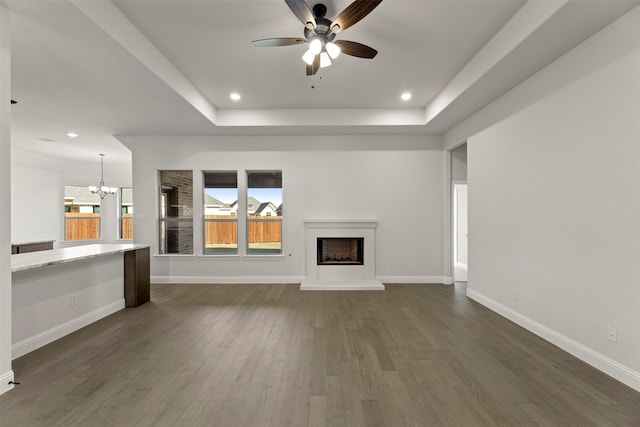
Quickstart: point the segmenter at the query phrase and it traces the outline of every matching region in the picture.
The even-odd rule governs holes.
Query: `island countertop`
[[[53,265],[73,262],[105,255],[116,254],[149,247],[151,245],[141,244],[123,243],[121,244],[95,244],[69,247],[43,251],[11,255],[11,269],[12,273],[40,268]]]

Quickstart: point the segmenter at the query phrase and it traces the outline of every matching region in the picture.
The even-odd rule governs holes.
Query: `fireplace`
[[[363,251],[364,243],[364,238],[353,237],[355,238],[345,237],[332,238],[317,237],[317,265],[364,265]]]
[[[375,270],[376,255],[375,246],[375,239],[376,222],[371,220],[308,220],[303,222],[305,227],[305,266],[306,274],[301,283],[300,290],[336,290],[341,291],[364,290],[384,290],[384,285],[376,279]]]

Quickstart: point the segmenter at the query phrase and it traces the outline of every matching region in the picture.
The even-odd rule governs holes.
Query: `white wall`
[[[157,252],[157,169],[189,169],[194,171],[194,188],[197,200],[201,199],[201,170],[248,170],[279,169],[283,171],[284,224],[283,229],[283,257],[268,259],[248,256],[230,258],[159,256],[152,259],[152,276],[157,280],[217,282],[298,282],[304,277],[304,220],[315,219],[377,220],[377,276],[394,281],[443,281],[443,237],[442,220],[443,198],[443,169],[441,139],[434,137],[398,135],[388,136],[232,137],[136,137],[120,138],[133,152],[133,183],[136,212],[134,226],[134,242],[152,244],[152,254]],[[194,229],[196,254],[202,253],[202,224],[196,218]]]
[[[482,117],[492,121],[498,111],[511,109],[511,115],[468,139],[469,225],[469,295],[474,298],[635,388],[640,390],[640,174],[640,78],[640,7],[585,42],[458,128],[455,138],[462,138],[461,130],[478,128]],[[617,328],[618,344],[607,341],[608,326]],[[531,96],[529,104],[522,103],[527,93]]]
[[[0,245],[3,249],[0,253],[0,394],[14,387],[8,383],[14,379],[11,367],[11,265],[9,248],[11,239],[11,196],[10,127],[11,118],[9,98],[11,93],[10,72],[10,22],[8,10],[0,4],[0,101],[0,153],[0,197],[3,201],[0,205]]]
[[[467,144],[465,143],[451,150],[451,179],[459,181],[467,181]]]
[[[32,241],[55,240],[54,247],[63,247],[95,243],[95,241],[80,242],[76,241],[64,242],[64,186],[69,185],[96,185],[99,178],[99,159],[96,163],[72,161],[13,149],[11,153],[11,242],[22,243]],[[101,243],[117,242],[118,237],[118,203],[116,195],[108,195],[101,201]],[[112,164],[114,174],[110,176],[105,175],[105,181],[109,186],[120,187],[131,187],[130,165]]]
[[[59,242],[63,237],[63,205],[64,198],[63,186],[60,181],[60,173],[50,170],[30,167],[19,164],[13,163],[12,168],[11,203],[12,216],[11,231],[11,239],[13,243],[20,243],[33,241],[52,240]]]

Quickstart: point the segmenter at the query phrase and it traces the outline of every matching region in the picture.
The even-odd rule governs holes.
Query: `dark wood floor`
[[[640,426],[640,394],[612,379],[472,301],[450,285],[388,285],[386,292],[300,292],[297,285],[155,285],[152,289],[152,302],[136,309],[126,309],[14,361],[14,370],[20,386],[0,397],[0,426],[225,426],[497,426]]]

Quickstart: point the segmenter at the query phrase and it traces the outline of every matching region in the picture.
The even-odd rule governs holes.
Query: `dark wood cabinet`
[[[47,241],[27,243],[13,244],[11,246],[11,254],[15,254],[33,252],[37,251],[52,250],[53,248],[53,240],[51,241]]]
[[[124,286],[125,306],[129,308],[137,307],[150,301],[150,247],[138,249],[124,252]]]

